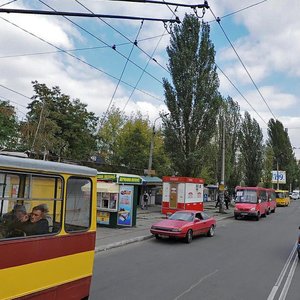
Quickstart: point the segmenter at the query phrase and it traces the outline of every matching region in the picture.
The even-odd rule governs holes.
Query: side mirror
[[[194,221],[194,223],[197,223],[201,221],[199,218],[195,218]]]

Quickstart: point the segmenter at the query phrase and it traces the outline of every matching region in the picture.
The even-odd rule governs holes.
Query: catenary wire
[[[17,57],[22,57],[40,55],[46,55],[50,54],[61,53],[62,51],[60,50],[56,50],[58,51],[49,51],[43,52],[27,53],[10,55],[0,56],[0,59],[12,58]],[[111,46],[104,45],[104,46],[85,47],[81,48],[67,49],[65,49],[65,51],[70,52],[82,51],[93,50],[98,49],[111,48]],[[137,43],[143,42],[144,41],[159,38],[163,37],[161,35],[157,35],[159,36],[156,36],[145,38],[138,40],[137,39]],[[116,44],[116,48],[117,47],[128,45],[132,43],[130,42],[123,42],[125,43]],[[163,36],[168,35],[170,35],[168,33],[163,35]]]
[[[135,91],[136,88],[141,80],[143,76],[143,72],[142,72],[138,80],[135,85],[135,86],[127,100],[123,108],[122,112],[124,112],[126,107],[128,104]],[[152,57],[156,51],[161,40],[163,36],[162,34],[161,37],[156,46],[152,54]],[[149,58],[147,63],[144,68],[145,69],[147,68],[151,60],[150,58]]]
[[[13,0],[11,1],[10,1],[1,5],[0,6],[1,7],[3,7],[19,0]]]
[[[16,91],[1,84],[0,83],[0,87],[1,87],[10,91],[26,98],[30,100],[33,100],[31,98],[21,93]]]
[[[249,105],[253,110],[260,118],[266,125],[268,125],[267,123],[262,117],[255,109],[251,104],[245,97],[241,92],[231,80],[220,67],[216,64],[217,67],[230,83],[236,90],[240,95]]]
[[[124,38],[130,42],[130,43],[134,44],[134,41],[132,41],[125,35],[117,29],[107,22],[101,18],[97,18],[100,20],[105,24],[118,33]],[[167,72],[169,73],[169,71],[166,67],[162,65],[154,58],[149,55],[149,54],[136,44],[135,46],[143,53],[150,58],[158,65],[162,68]],[[76,2],[85,9],[91,13],[93,13],[93,11],[89,9],[86,5],[82,4],[79,0],[73,0]]]
[[[109,44],[104,41],[94,34],[87,30],[77,23],[73,21],[69,18],[65,16],[61,16],[64,18],[74,25],[76,26],[88,34],[102,43],[107,46],[109,46]],[[126,55],[125,55],[116,49],[116,47],[109,47],[112,49],[117,53],[122,56],[125,60],[127,59]],[[148,72],[145,73],[161,84],[163,83],[157,78],[155,76]],[[55,12],[57,11],[52,7],[47,4],[41,0],[38,1],[54,11]],[[142,69],[138,64],[131,60],[129,60],[130,62],[138,68],[142,70]]]
[[[233,12],[225,15],[221,17],[220,18],[220,19],[224,19],[225,18],[233,15],[243,11],[249,9],[253,7],[261,4],[268,1],[269,0],[264,0],[259,2],[258,2],[243,8]],[[208,23],[215,22],[216,22],[215,18],[214,20],[208,21]]]
[[[101,123],[100,125],[101,127],[106,118],[106,116],[109,111],[116,93],[119,86],[121,80],[123,76],[127,66],[129,59],[130,58],[135,46],[133,43],[129,54],[124,66],[117,84],[110,101],[105,113],[101,121]],[[137,34],[136,36],[136,40],[137,39],[140,33],[143,26],[144,22],[142,21]]]
[[[260,91],[258,87],[254,81],[252,77],[247,68],[243,62],[240,56],[233,45],[229,38],[224,29],[220,23],[220,19],[217,18],[211,8],[209,8],[212,14],[219,25],[221,29],[227,40],[231,46],[243,67],[251,81],[259,94],[266,105],[269,111],[276,121],[277,119],[269,106],[266,100]]]
[[[110,77],[116,80],[118,80],[118,78],[95,66],[72,54],[69,53],[65,50],[51,43],[29,31],[14,23],[2,17],[0,17],[0,19],[1,19],[14,26],[32,36],[55,48],[66,54],[71,57],[88,66],[93,69]],[[151,97],[160,101],[163,102],[163,100],[143,90],[139,89],[136,89],[140,92]],[[134,88],[134,86],[122,80],[121,82],[126,85],[132,88]]]

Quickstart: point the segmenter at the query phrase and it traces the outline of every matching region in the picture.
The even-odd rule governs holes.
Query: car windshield
[[[276,198],[285,198],[285,193],[281,192],[276,192]]]
[[[236,197],[235,202],[242,203],[257,203],[257,194],[255,190],[238,190],[236,194]]]
[[[188,221],[192,221],[193,219],[193,215],[194,217],[193,213],[187,212],[177,212],[173,214],[168,218],[171,220],[175,220]]]

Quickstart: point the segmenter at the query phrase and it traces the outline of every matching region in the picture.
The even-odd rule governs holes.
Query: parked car
[[[167,219],[154,223],[151,227],[150,232],[158,239],[162,237],[172,237],[177,238],[184,239],[186,243],[191,243],[194,236],[205,234],[211,238],[214,234],[216,226],[216,220],[212,217],[201,211],[187,210],[181,210],[183,211],[178,211],[173,214]]]
[[[266,217],[269,211],[268,202],[268,196],[267,189],[259,187],[243,187],[237,186],[236,189],[235,207],[234,211],[234,215],[235,219],[246,217],[254,217],[257,221],[262,217]]]
[[[291,193],[293,194],[289,197],[294,200],[298,200],[300,197],[300,191],[299,190],[295,190]]]

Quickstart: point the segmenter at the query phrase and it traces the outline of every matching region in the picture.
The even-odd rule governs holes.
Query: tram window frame
[[[37,173],[25,171],[0,170],[0,188],[3,187],[0,191],[0,217],[3,222],[3,216],[6,214],[12,213],[15,204],[22,204],[26,209],[27,214],[30,214],[33,208],[38,205],[47,205],[48,211],[52,208],[52,212],[45,214],[49,224],[49,232],[41,235],[49,235],[58,234],[62,228],[63,205],[64,185],[64,178],[57,174],[49,174]],[[48,189],[50,186],[50,193],[53,193],[53,197],[36,197],[37,191],[40,190],[45,191],[45,185],[37,183],[39,179],[41,180],[50,179]],[[18,236],[12,238],[24,238],[39,236],[37,235],[22,236]],[[12,237],[2,236],[1,240],[11,239]],[[61,203],[60,204],[57,210],[57,203]],[[59,215],[59,219],[55,218]],[[3,183],[1,180],[3,177]],[[7,179],[10,181],[7,183]],[[2,228],[3,230],[3,223]]]
[[[67,180],[66,186],[65,209],[64,228],[67,233],[71,233],[85,232],[89,230],[91,226],[92,218],[92,210],[93,206],[92,203],[93,193],[92,195],[93,187],[93,183],[90,177],[71,176]],[[88,213],[88,224],[83,225],[77,223],[74,219],[76,211],[80,213],[81,208],[74,207],[73,212],[73,217],[71,218],[72,215],[71,210],[69,212],[68,208],[71,203],[71,198],[69,194],[69,186],[70,182],[75,180],[78,181],[85,181],[85,183],[81,185],[77,184],[76,186],[80,186],[80,190],[83,198],[84,198],[84,192],[89,192],[88,198],[89,208],[82,212]],[[86,191],[82,190],[85,185],[89,184],[88,189],[90,190]],[[85,205],[84,199],[81,199],[80,203]],[[74,196],[77,197],[81,195],[77,194]],[[73,203],[76,203],[77,199],[74,200]],[[70,219],[71,221],[73,223],[70,223]]]

